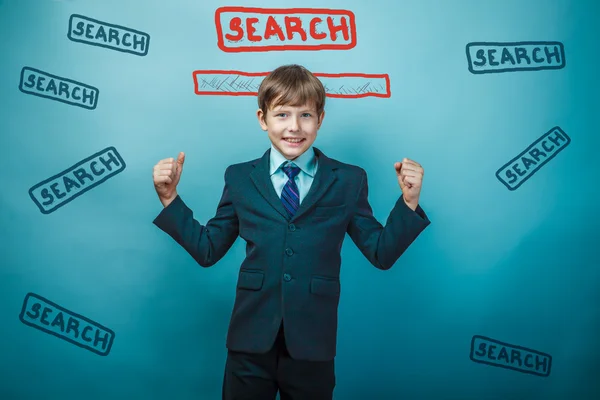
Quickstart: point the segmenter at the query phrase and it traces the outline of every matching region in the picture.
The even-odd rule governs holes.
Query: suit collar
[[[319,167],[316,172],[313,182],[307,194],[300,205],[296,213],[289,222],[292,222],[314,206],[336,179],[335,169],[336,169],[335,163],[316,147],[311,147],[314,151],[314,155],[318,160]],[[270,177],[270,157],[272,149],[270,147],[261,157],[253,162],[254,168],[250,176],[257,189],[269,204],[284,218],[288,221],[288,216],[286,211],[272,184]]]

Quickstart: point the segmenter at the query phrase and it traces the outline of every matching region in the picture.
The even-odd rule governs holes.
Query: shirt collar
[[[314,178],[317,161],[316,156],[314,150],[311,145],[303,154],[294,160],[292,162],[302,170],[305,173]],[[288,161],[275,147],[272,143],[271,147],[270,158],[270,175],[273,175],[285,161]]]

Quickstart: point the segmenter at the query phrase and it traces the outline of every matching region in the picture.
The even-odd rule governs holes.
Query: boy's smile
[[[316,138],[317,132],[321,125],[324,117],[324,111],[319,118],[315,106],[306,105],[301,107],[287,106],[279,106],[269,109],[266,115],[260,108],[257,112],[257,116],[262,129],[267,132],[271,142],[280,153],[288,160],[293,160],[300,156],[312,145]]]

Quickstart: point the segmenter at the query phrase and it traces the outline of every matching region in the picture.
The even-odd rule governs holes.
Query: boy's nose
[[[290,122],[289,131],[294,132],[298,131],[299,129],[299,125],[296,119],[297,118],[292,118]]]

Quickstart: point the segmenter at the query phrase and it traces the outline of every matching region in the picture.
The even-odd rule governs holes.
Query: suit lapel
[[[273,208],[283,216],[287,221],[288,215],[284,207],[273,186],[269,172],[269,157],[271,149],[268,149],[261,158],[254,163],[254,169],[251,173],[250,176],[258,191]]]
[[[317,148],[314,148],[316,154],[318,158],[318,168],[312,184],[307,194],[304,198],[295,214],[290,221],[294,221],[316,204],[319,199],[323,196],[336,179],[336,175],[334,172],[335,167],[333,162]]]
[[[309,191],[301,203],[296,213],[290,221],[294,221],[316,204],[334,182],[336,178],[334,171],[335,167],[334,163],[317,148],[313,148],[318,158],[318,168],[311,187]],[[269,173],[269,158],[271,149],[268,149],[261,158],[254,163],[254,170],[251,172],[250,177],[259,192],[268,203],[284,218],[288,221],[288,215],[282,203],[273,186]]]

